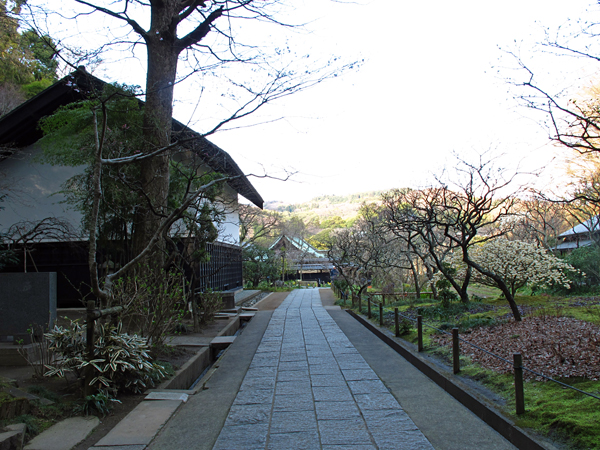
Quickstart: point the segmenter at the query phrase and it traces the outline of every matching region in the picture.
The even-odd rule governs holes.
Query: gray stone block
[[[57,276],[55,272],[35,273],[0,273],[0,315],[0,340],[7,341],[15,341],[23,339],[26,343],[30,343],[30,336],[27,330],[32,326],[39,335],[53,326],[57,317]]]
[[[267,448],[270,450],[296,450],[300,449],[307,450],[321,450],[318,433],[314,431],[291,432],[287,433],[271,433],[269,436],[269,440]]]
[[[368,445],[372,443],[371,438],[363,420],[361,419],[348,419],[344,420],[326,420],[318,422],[322,445],[349,445],[366,444]]]
[[[4,429],[0,429],[0,450],[11,450],[22,449],[24,441],[24,437],[26,429],[26,425],[23,423],[6,426]]]

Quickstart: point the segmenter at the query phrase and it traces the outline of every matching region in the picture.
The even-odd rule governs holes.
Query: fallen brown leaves
[[[473,344],[504,359],[513,362],[513,353],[521,353],[525,368],[552,378],[582,377],[592,380],[598,380],[600,376],[600,329],[595,325],[568,317],[543,316],[539,317],[526,317],[520,322],[513,321],[492,327],[482,327],[460,336],[464,340]],[[464,342],[460,343],[461,354],[467,355],[484,367],[500,373],[512,373],[513,366],[473,347]],[[436,335],[431,338],[440,345],[451,346],[451,338],[447,335]],[[525,369],[524,377],[541,379]]]

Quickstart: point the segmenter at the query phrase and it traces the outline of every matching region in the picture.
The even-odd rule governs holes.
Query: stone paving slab
[[[64,420],[54,425],[30,441],[24,448],[26,450],[69,450],[85,439],[100,422],[98,418],[93,416],[87,417],[75,417]]]
[[[401,440],[416,449],[433,449],[429,442],[417,428],[392,395],[322,306],[318,290],[294,290],[273,314],[214,447],[218,450],[241,448],[280,449],[353,449],[404,448],[397,440]],[[389,427],[399,427],[391,433]]]
[[[149,450],[179,450],[186,447],[200,450],[251,449],[272,450],[299,449],[351,450],[407,449],[430,450],[434,441],[437,450],[514,450],[513,446],[433,383],[428,384],[423,375],[346,313],[339,310],[324,310],[317,289],[291,292],[279,309],[272,311],[259,311],[220,361],[218,369],[202,391],[191,397],[149,446]],[[303,384],[303,389],[291,390],[289,382]],[[325,394],[325,389],[332,390],[332,395]],[[348,393],[350,400],[343,400]],[[304,351],[306,359],[300,357]]]
[[[179,407],[183,402],[179,400],[161,400],[159,401],[144,401],[139,404],[116,426],[92,448],[107,446],[117,446],[148,445],[161,428]]]

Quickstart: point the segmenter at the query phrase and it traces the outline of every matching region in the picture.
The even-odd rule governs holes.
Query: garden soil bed
[[[80,394],[74,383],[68,385],[65,380],[56,378],[36,377],[33,368],[29,366],[0,366],[0,379],[8,379],[21,390],[27,391],[30,386],[39,386],[65,399],[75,401]],[[100,417],[100,423],[89,437],[76,446],[73,450],[87,450],[102,438],[145,398],[144,394],[138,395],[120,395],[118,399],[120,403],[115,402],[111,411],[104,417]],[[197,347],[178,346],[158,356],[157,360],[169,362],[175,370],[184,365],[198,351]],[[230,322],[226,320],[214,320],[213,322],[203,325],[200,333],[186,333],[187,337],[215,337]],[[260,310],[275,310],[290,292],[278,292],[272,294],[265,300],[253,305]],[[68,314],[71,319],[79,318],[83,313],[77,311],[73,311]],[[56,421],[62,420],[68,416],[56,417]],[[33,408],[31,414],[35,414],[35,408]],[[267,296],[262,294],[262,298]],[[60,316],[64,319],[64,314]]]

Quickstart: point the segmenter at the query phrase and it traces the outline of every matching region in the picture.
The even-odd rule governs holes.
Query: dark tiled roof
[[[79,68],[18,107],[0,119],[0,160],[12,153],[18,148],[30,145],[43,137],[38,125],[40,118],[51,114],[60,107],[85,98],[95,91],[101,89],[107,83],[86,72],[84,68]],[[250,182],[229,154],[199,134],[173,119],[173,126],[174,136],[197,137],[195,140],[186,142],[183,146],[195,152],[212,170],[232,177],[228,184],[241,195],[260,208],[263,208],[263,199]]]

